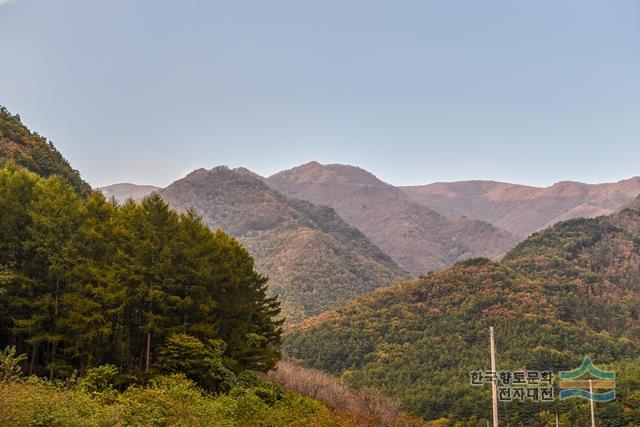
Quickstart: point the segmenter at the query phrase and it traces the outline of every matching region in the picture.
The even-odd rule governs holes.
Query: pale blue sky
[[[104,0],[0,0],[0,103],[22,116],[28,125],[51,139],[90,183],[97,186],[124,181],[164,185],[195,168],[219,165],[244,166],[265,175],[309,161],[357,164],[394,185],[468,179],[492,179],[544,186],[558,180],[613,181],[640,174],[640,2],[636,0],[480,0],[401,1],[299,0],[214,1]]]

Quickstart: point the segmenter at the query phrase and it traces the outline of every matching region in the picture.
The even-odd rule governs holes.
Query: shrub
[[[25,354],[16,355],[16,346],[7,346],[0,354],[0,382],[10,381],[18,378],[21,373],[21,363],[28,358]]]
[[[218,392],[227,391],[235,384],[236,379],[234,374],[224,366],[223,355],[225,348],[224,343],[220,340],[209,340],[206,345],[195,337],[185,334],[173,334],[168,337],[164,346],[159,353],[157,365],[157,371],[167,374],[176,373],[182,373],[188,378],[192,380],[205,389]]]
[[[67,388],[60,383],[34,377],[24,381],[11,381],[0,384],[0,426],[28,425],[33,426],[87,427],[92,426],[209,426],[222,427],[267,426],[271,427],[288,426],[346,426],[359,425],[344,419],[319,402],[290,392],[282,392],[282,396],[272,405],[267,404],[250,386],[235,394],[219,395],[206,394],[184,375],[156,376],[148,386],[131,386],[122,395],[113,390],[113,399],[105,399],[98,395],[86,393],[80,388]]]
[[[80,380],[79,385],[82,391],[89,394],[99,394],[113,391],[113,385],[118,373],[117,367],[107,364],[108,365],[103,365],[93,368],[87,369],[83,378]]]
[[[268,372],[266,377],[280,384],[286,389],[295,391],[303,395],[319,400],[336,409],[351,414],[357,419],[362,420],[364,424],[391,426],[398,425],[422,425],[420,421],[402,412],[400,405],[397,401],[387,398],[374,388],[366,387],[359,390],[352,390],[334,377],[319,371],[298,366],[290,362],[281,361],[275,370]]]

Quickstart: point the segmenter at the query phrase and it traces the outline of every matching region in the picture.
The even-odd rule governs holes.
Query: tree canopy
[[[222,231],[211,231],[193,209],[178,215],[157,195],[150,196],[138,204],[130,201],[120,206],[94,191],[84,198],[61,176],[42,178],[14,164],[0,168],[0,323],[0,347],[15,345],[18,352],[28,354],[26,372],[56,377],[104,364],[114,364],[124,378],[138,378],[155,369],[159,356],[171,352],[164,345],[175,343],[176,335],[198,347],[200,341],[211,352],[210,343],[215,343],[216,362],[225,365],[218,368],[238,372],[245,369],[265,371],[273,367],[279,358],[281,324],[276,319],[280,311],[278,299],[266,295],[267,278],[255,272],[253,260],[237,241]]]
[[[640,418],[638,399],[640,356],[640,209],[632,207],[607,217],[569,220],[533,235],[511,251],[499,263],[483,259],[471,259],[444,270],[373,292],[290,330],[285,338],[285,353],[311,366],[340,376],[351,386],[373,386],[401,400],[407,408],[426,419],[443,419],[444,425],[474,426],[490,418],[490,388],[470,385],[469,371],[489,368],[488,327],[495,327],[499,370],[548,370],[556,372],[575,369],[588,354],[598,366],[606,366],[617,373],[616,401],[599,405],[601,425],[638,425]],[[517,401],[501,404],[501,419],[515,425],[544,425],[558,412],[564,425],[586,425],[588,412],[584,401],[573,400],[549,402]]]

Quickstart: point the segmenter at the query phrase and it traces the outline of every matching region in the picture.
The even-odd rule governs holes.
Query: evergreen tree
[[[96,192],[83,199],[62,177],[43,179],[14,165],[9,165],[0,171],[0,346],[15,345],[18,352],[28,354],[27,372],[63,377],[77,368],[82,372],[102,364],[113,364],[123,373],[141,377],[152,370],[162,349],[166,354],[167,337],[189,336],[213,352],[207,343],[216,342],[215,363],[224,363],[226,369],[240,371],[244,369],[267,370],[274,366],[279,357],[281,321],[275,321],[280,309],[278,300],[266,296],[266,278],[255,272],[252,258],[237,241],[220,230],[212,232],[193,209],[178,215],[157,195],[148,196],[139,204],[130,201],[119,207]]]

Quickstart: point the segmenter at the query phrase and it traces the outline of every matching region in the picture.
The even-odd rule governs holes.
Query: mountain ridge
[[[449,219],[432,210],[413,201],[399,189],[379,179],[371,173],[359,167],[338,164],[322,165],[317,162],[310,162],[303,165],[278,173],[266,178],[267,183],[287,195],[334,208],[343,219],[361,231],[400,265],[414,274],[419,274],[447,266],[465,258],[482,255],[498,257],[516,243],[516,238],[484,221],[460,219]]]
[[[484,220],[491,223],[516,235],[524,237],[534,232],[545,228],[559,221],[579,217],[592,217],[611,214],[633,200],[640,192],[640,177],[634,177],[610,183],[588,184],[576,181],[561,181],[546,187],[538,187],[500,182],[479,180],[435,183],[425,185],[400,187],[402,191],[415,201],[431,208],[447,216],[456,217],[462,216]]]
[[[71,167],[69,163],[55,147],[52,142],[37,133],[30,130],[23,124],[19,115],[13,115],[4,107],[0,107],[0,166],[8,162],[12,162],[46,178],[55,175],[61,176],[67,180],[79,194],[86,196],[91,192],[91,187],[81,177],[79,172]]]
[[[357,166],[334,164],[323,165],[313,161],[264,178],[245,168],[233,168],[236,173],[249,176],[292,198],[307,200],[317,205],[331,206],[347,223],[363,232],[365,236],[395,260],[397,264],[414,274],[420,274],[446,267],[465,258],[483,256],[498,259],[527,235],[561,221],[577,217],[593,217],[610,214],[631,202],[640,192],[640,178],[634,177],[614,183],[586,184],[575,181],[561,181],[546,187],[539,187],[484,180],[433,183],[425,186],[397,187],[382,181],[373,174]],[[128,192],[136,199],[156,188],[138,187],[121,191],[123,195]],[[186,178],[199,173],[207,173],[205,168],[190,173]]]
[[[221,228],[237,238],[249,251],[255,259],[258,270],[270,277],[269,286],[272,292],[281,296],[284,311],[291,321],[299,320],[309,315],[317,314],[336,304],[407,276],[390,258],[356,229],[344,222],[333,209],[290,198],[267,185],[264,181],[243,169],[232,169],[223,165],[208,170],[198,169],[158,192],[160,196],[179,212],[195,207],[211,228]]]

